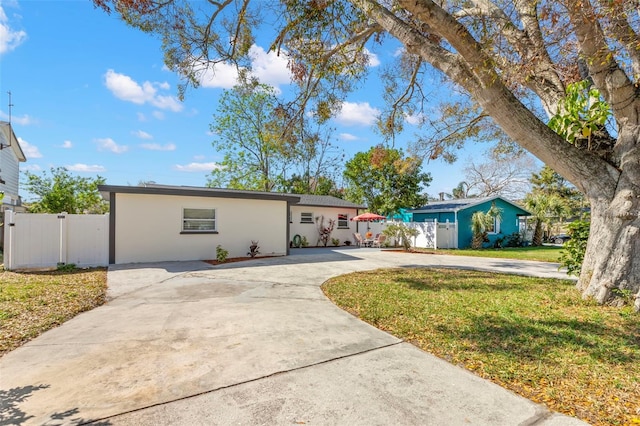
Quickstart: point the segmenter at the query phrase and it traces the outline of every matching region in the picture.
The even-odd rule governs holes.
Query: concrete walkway
[[[0,358],[0,424],[80,424],[93,422],[103,425],[279,425],[283,424],[416,425],[579,425],[581,421],[551,412],[492,383],[445,362],[363,322],[334,306],[321,292],[319,285],[330,277],[354,271],[388,267],[434,266],[463,267],[550,277],[567,278],[555,265],[533,262],[434,255],[416,255],[367,249],[318,250],[302,249],[287,257],[263,259],[214,267],[203,262],[121,265],[109,268],[109,303],[79,316]]]

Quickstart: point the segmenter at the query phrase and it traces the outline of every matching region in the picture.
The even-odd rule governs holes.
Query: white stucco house
[[[288,213],[291,204],[298,202],[299,196],[287,194],[180,186],[154,185],[143,186],[119,186],[101,185],[98,190],[110,204],[109,247],[109,263],[115,264],[144,262],[198,260],[215,259],[218,245],[229,252],[229,258],[246,256],[252,241],[258,241],[261,255],[286,255],[289,249],[288,226]]]
[[[4,121],[0,121],[0,192],[4,194],[3,200],[0,204],[0,212],[10,209],[20,211],[22,204],[19,192],[19,162],[26,162],[26,157],[20,146],[19,142],[10,123]]]
[[[336,225],[332,237],[340,239],[341,243],[352,238],[352,233],[356,231],[357,224],[349,220],[365,207],[335,197],[288,194],[199,187],[158,185],[124,186],[100,185],[99,189],[103,197],[110,202],[109,225],[109,264],[215,259],[218,244],[229,252],[229,257],[241,257],[246,256],[252,241],[259,241],[260,255],[267,256],[287,255],[294,235],[304,235],[311,245],[316,245],[318,234],[315,222],[316,217],[336,220]]]
[[[345,240],[353,243],[353,233],[358,232],[358,223],[350,220],[353,217],[358,215],[360,211],[366,208],[366,206],[358,204],[332,196],[304,195],[300,195],[300,202],[291,206],[289,219],[290,227],[290,235],[293,240],[296,235],[304,237],[311,246],[317,245],[319,233],[317,227],[318,223],[323,219],[325,227],[329,224],[329,220],[335,220],[335,225],[331,237],[339,239],[341,245],[345,244]],[[330,241],[328,245],[332,245]]]

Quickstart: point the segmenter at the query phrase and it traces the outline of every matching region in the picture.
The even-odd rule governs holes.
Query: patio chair
[[[364,243],[362,237],[359,233],[353,233],[353,235],[355,243],[358,247],[362,247]]]
[[[372,242],[372,247],[374,247],[381,248],[384,243],[386,239],[386,235],[382,234],[378,234],[377,238]]]

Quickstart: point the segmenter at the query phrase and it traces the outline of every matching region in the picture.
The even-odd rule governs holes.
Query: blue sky
[[[5,0],[0,3],[0,120],[8,120],[9,90],[12,94],[12,124],[28,159],[20,169],[38,173],[60,165],[81,176],[103,176],[111,185],[135,185],[144,180],[165,184],[204,186],[209,172],[223,156],[211,147],[213,137],[209,131],[221,91],[234,85],[235,71],[230,67],[218,67],[215,76],[203,76],[201,88],[188,91],[183,103],[177,99],[178,77],[165,68],[159,40],[127,26],[114,15],[110,16],[92,6],[90,1],[65,1]],[[343,150],[347,159],[357,152],[367,150],[382,140],[373,130],[375,114],[382,108],[381,89],[375,78],[376,69],[393,58],[399,45],[390,43],[372,54],[370,63],[373,73],[365,88],[353,94],[343,106],[341,113],[330,123],[335,129],[333,142]],[[268,46],[266,39],[263,46],[253,45],[255,74],[263,81],[284,91],[290,82],[285,59],[264,51]],[[427,191],[432,196],[441,191],[448,192],[464,178],[462,170],[465,161],[476,147],[470,144],[469,151],[461,153],[459,162],[452,166],[438,160],[423,164],[424,169],[432,174],[433,181]],[[396,147],[404,148],[414,133],[411,124],[396,141]],[[29,200],[29,194],[22,193],[24,199]]]

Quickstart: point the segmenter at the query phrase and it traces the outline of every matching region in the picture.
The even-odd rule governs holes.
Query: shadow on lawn
[[[27,386],[14,388],[7,390],[0,389],[0,426],[23,424],[34,417],[34,415],[28,415],[18,406],[34,394],[36,391],[49,388],[49,385],[39,385],[35,386],[29,385]],[[113,423],[106,421],[97,421],[89,419],[84,419],[80,417],[75,417],[79,412],[79,408],[74,408],[63,412],[57,412],[50,415],[50,420],[58,424],[62,421],[64,424],[77,425],[91,424],[99,426],[107,426]]]
[[[593,359],[606,364],[632,364],[637,365],[640,361],[640,353],[636,350],[640,344],[640,334],[631,329],[626,332],[606,325],[585,320],[563,319],[547,319],[535,320],[523,318],[511,318],[487,314],[474,316],[470,321],[471,326],[462,328],[448,325],[436,326],[440,331],[470,342],[481,352],[514,358],[557,363],[551,349],[561,351],[576,351],[584,353]],[[636,347],[635,351],[623,349]]]

